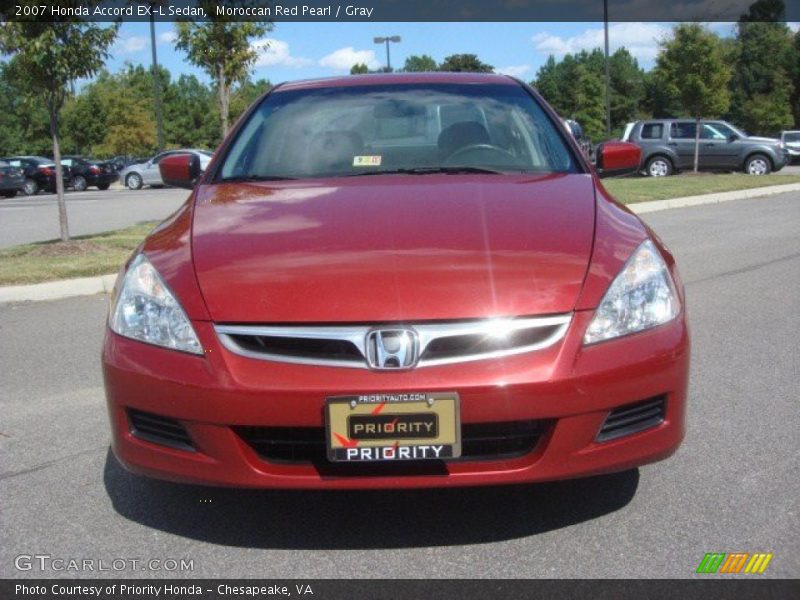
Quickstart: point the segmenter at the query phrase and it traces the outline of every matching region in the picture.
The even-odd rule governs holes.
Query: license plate
[[[459,399],[456,392],[436,393],[369,394],[329,398],[326,403],[326,431],[328,458],[334,462],[362,462],[420,460],[436,460],[455,458],[461,455],[460,432]]]

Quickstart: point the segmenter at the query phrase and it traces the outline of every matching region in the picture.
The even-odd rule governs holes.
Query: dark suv
[[[777,139],[750,136],[723,120],[700,120],[699,169],[728,171],[741,170],[752,175],[762,175],[779,170],[788,163],[788,155]],[[652,176],[665,176],[681,170],[693,168],[694,158],[696,121],[692,119],[653,119],[629,124],[622,139],[639,145],[642,149],[642,163],[645,174]]]

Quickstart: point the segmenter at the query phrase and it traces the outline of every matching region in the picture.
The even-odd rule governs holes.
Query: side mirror
[[[639,171],[641,159],[641,148],[633,143],[625,142],[610,141],[602,143],[598,146],[596,156],[596,169],[598,176],[602,178],[632,174]]]
[[[164,157],[159,163],[159,168],[162,180],[167,185],[188,189],[192,189],[201,174],[200,158],[196,155],[187,153],[185,154],[177,154]]]

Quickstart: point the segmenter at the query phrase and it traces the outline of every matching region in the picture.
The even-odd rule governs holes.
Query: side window
[[[663,136],[664,125],[661,123],[645,123],[642,127],[640,137],[643,139],[661,139]]]
[[[672,122],[670,129],[670,137],[674,139],[695,139],[695,122]]]
[[[152,159],[152,164],[157,164],[161,161],[160,160],[172,154],[173,153],[167,152],[166,152],[159,155],[158,155]]]
[[[716,124],[703,124],[701,131],[701,139],[725,140],[727,136],[726,136],[721,127]]]

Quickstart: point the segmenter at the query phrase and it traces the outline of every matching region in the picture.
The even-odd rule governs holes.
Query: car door
[[[143,183],[147,185],[160,185],[163,183],[161,177],[158,164],[160,160],[169,155],[173,152],[164,152],[157,155],[147,162],[142,172]]]
[[[670,126],[668,145],[675,153],[677,157],[677,169],[683,169],[693,168],[695,147],[695,121],[673,121]]]
[[[711,121],[702,123],[701,130],[700,165],[705,168],[712,169],[732,169],[736,167],[740,148],[737,144],[738,137],[734,138],[735,132],[724,123]]]

